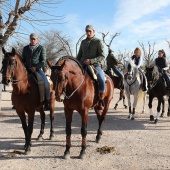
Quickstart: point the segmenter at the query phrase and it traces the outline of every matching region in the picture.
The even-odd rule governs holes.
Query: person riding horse
[[[143,91],[147,91],[147,81],[146,77],[141,68],[140,69],[142,59],[141,56],[141,51],[138,47],[134,50],[134,54],[131,58],[134,62],[136,66],[141,74],[143,78],[143,85],[142,89]]]
[[[104,46],[101,40],[95,37],[95,31],[92,25],[87,25],[85,29],[87,37],[87,38],[82,41],[80,47],[77,57],[77,59],[80,63],[88,66],[89,65],[93,65],[98,72],[97,77],[99,84],[99,103],[98,108],[99,106],[100,110],[103,110],[103,101],[105,93],[106,86],[105,83],[105,79],[103,71],[101,68],[101,63],[104,59],[105,57],[104,50]]]
[[[123,80],[124,76],[123,75],[119,69],[117,67],[118,64],[121,64],[115,57],[112,50],[110,49],[109,48],[109,53],[106,59],[107,61],[107,66],[109,70],[111,68],[116,75],[121,78],[121,80],[119,86],[120,89],[123,89]]]
[[[34,33],[33,32],[30,36],[30,44],[24,47],[23,50],[22,54],[23,62],[29,74],[36,72],[38,72],[40,74],[44,81],[45,85],[45,91],[46,101],[45,108],[46,110],[50,110],[49,104],[50,96],[50,85],[47,79],[47,78],[41,68],[43,67],[46,61],[46,52],[45,48],[41,45],[39,43],[38,35]]]
[[[154,64],[155,65],[158,67],[159,72],[163,73],[163,76],[165,80],[167,85],[167,89],[170,90],[170,79],[168,74],[167,71],[169,69],[169,65],[167,60],[166,55],[164,51],[165,50],[159,50],[158,53],[158,57],[155,59]]]

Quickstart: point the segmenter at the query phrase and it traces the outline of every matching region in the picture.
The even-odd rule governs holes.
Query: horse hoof
[[[170,117],[170,113],[167,113],[167,117]]]
[[[142,114],[146,113],[144,112],[146,111],[142,111]]]
[[[150,121],[154,121],[154,116],[152,114],[150,117]]]
[[[153,123],[157,124],[158,123],[158,119],[155,119],[155,122]]]
[[[52,141],[54,140],[54,135],[50,135],[49,140],[53,140]]]
[[[164,114],[161,114],[160,117],[164,117]]]
[[[25,155],[29,155],[31,153],[31,149],[29,148],[25,150]]]
[[[135,120],[134,116],[133,118],[132,116],[131,120]]]
[[[63,158],[66,159],[70,159],[70,152],[69,151],[65,151],[64,154]]]
[[[118,107],[114,107],[114,110],[118,109],[116,108]]]
[[[85,151],[82,152],[81,150],[79,157],[79,159],[85,159],[86,157]]]
[[[38,136],[38,139],[36,140],[41,141],[43,140],[42,136]]]
[[[126,110],[127,108],[126,104],[125,106],[124,106]]]

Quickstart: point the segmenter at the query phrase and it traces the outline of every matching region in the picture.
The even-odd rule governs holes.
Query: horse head
[[[2,49],[4,56],[2,63],[2,67],[0,72],[2,73],[2,83],[6,85],[10,85],[9,84],[12,80],[12,78],[14,74],[14,70],[16,65],[17,65],[17,61],[15,56],[16,54],[15,50],[13,47],[11,52],[7,52],[3,47]]]
[[[129,60],[131,61],[127,61],[125,65],[125,68],[126,72],[127,72],[125,77],[130,81],[134,78],[135,75],[136,77],[136,69],[134,68],[136,68],[134,64],[133,65],[133,61]]]
[[[65,69],[64,71],[64,68],[66,64],[66,60],[64,60],[61,64],[53,66],[51,65],[49,61],[47,61],[48,64],[52,72],[51,73],[51,77],[50,77],[54,84],[53,89],[55,91],[55,95],[57,100],[60,101],[62,100],[61,97],[65,90],[68,80],[68,73]]]

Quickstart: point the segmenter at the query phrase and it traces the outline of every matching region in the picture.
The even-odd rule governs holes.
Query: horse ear
[[[15,48],[12,48],[12,52],[11,52],[13,56],[17,53],[16,52]]]
[[[2,51],[4,55],[7,53],[7,52],[4,47],[2,47]]]
[[[53,66],[52,64],[49,60],[45,60],[47,61],[47,65],[48,65],[51,70]]]

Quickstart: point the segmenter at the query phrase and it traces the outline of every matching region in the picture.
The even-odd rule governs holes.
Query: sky
[[[132,51],[139,46],[138,41],[143,42],[147,48],[149,40],[151,44],[156,42],[155,50],[164,49],[170,57],[170,50],[168,47],[166,40],[170,40],[170,0],[109,0],[63,0],[62,3],[58,4],[56,9],[51,11],[53,15],[64,16],[64,19],[60,20],[54,24],[49,24],[45,26],[39,26],[38,29],[42,32],[45,30],[56,29],[62,32],[63,35],[66,35],[71,38],[73,53],[75,55],[76,44],[78,40],[85,32],[85,26],[89,24],[93,25],[95,29],[95,33],[98,38],[102,39],[100,32],[108,33],[113,36],[116,32],[121,34],[113,40],[111,47],[117,54],[119,50],[122,52],[126,49],[128,51]],[[35,30],[28,24],[24,23],[24,24],[30,32],[40,32]],[[109,43],[110,37],[105,40]]]

